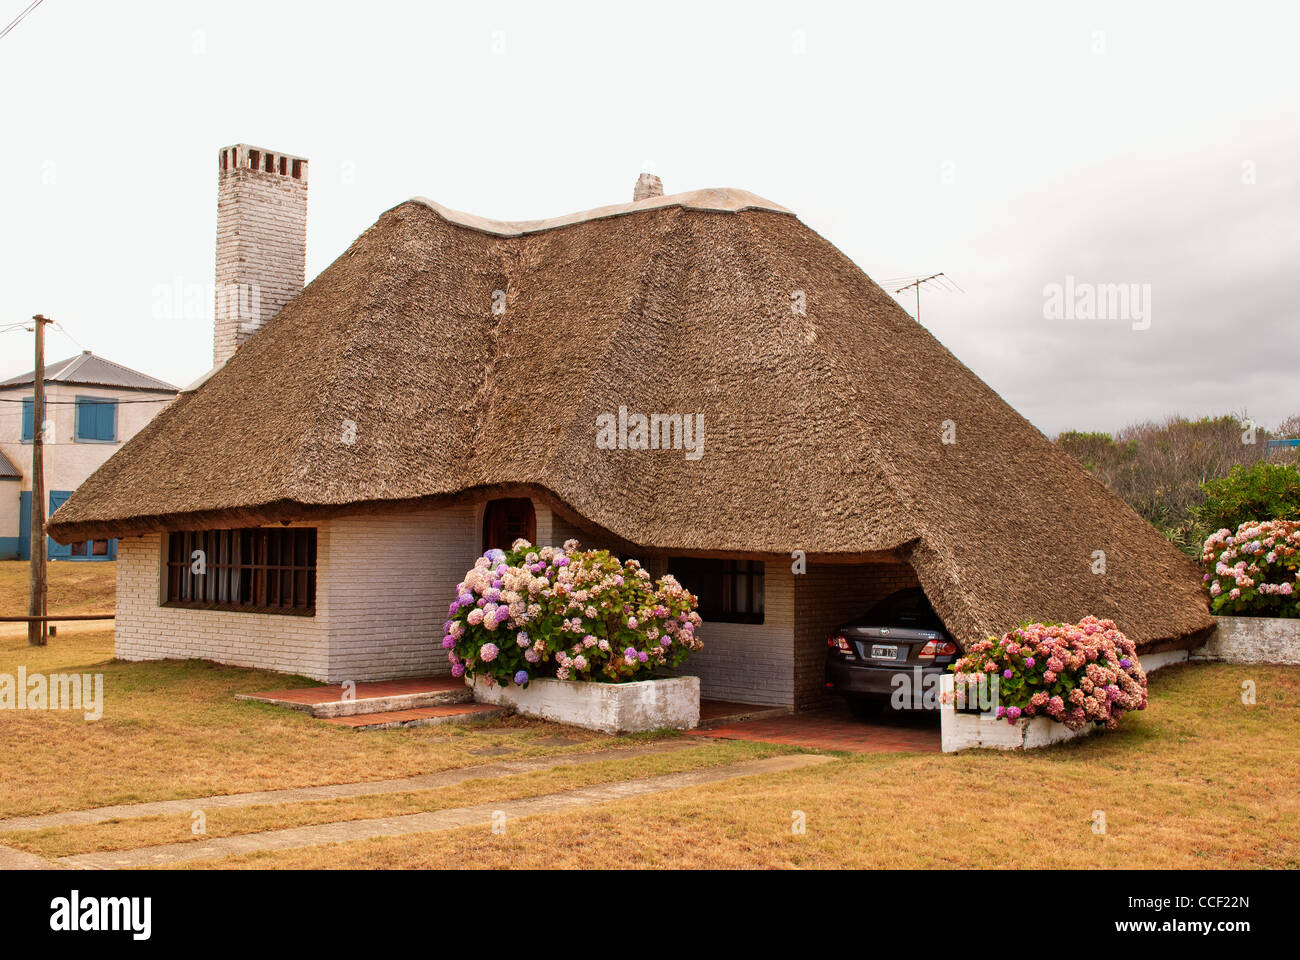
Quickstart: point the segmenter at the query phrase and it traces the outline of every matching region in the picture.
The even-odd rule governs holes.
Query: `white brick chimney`
[[[214,341],[214,365],[221,365],[305,286],[305,262],[308,161],[304,158],[240,144],[219,150],[217,237],[215,278],[216,302]]]
[[[663,195],[663,187],[661,179],[656,175],[648,173],[642,173],[638,178],[634,189],[633,202],[639,201],[644,199]]]

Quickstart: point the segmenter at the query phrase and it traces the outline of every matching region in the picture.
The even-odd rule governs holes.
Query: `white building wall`
[[[114,653],[117,658],[132,661],[167,659],[204,659],[231,665],[282,671],[321,680],[328,679],[329,647],[329,579],[318,575],[316,616],[275,615],[161,606],[163,591],[162,574],[165,534],[154,534],[118,539],[117,588]],[[331,533],[328,524],[316,524],[318,570],[330,568],[332,554]]]
[[[794,577],[788,564],[768,562],[765,567],[765,623],[757,625],[713,622],[706,619],[698,634],[704,649],[691,655],[678,672],[699,676],[703,698],[707,699],[787,706],[795,705],[794,627]]]
[[[316,616],[269,615],[160,606],[162,535],[125,538],[119,541],[116,656],[128,660],[195,658],[293,673],[331,682],[448,674],[449,667],[440,643],[441,627],[458,583],[480,552],[482,503],[438,509],[414,509],[339,517],[296,526],[315,526],[319,532]],[[765,570],[765,623],[757,625],[705,622],[699,634],[705,646],[684,663],[681,673],[699,677],[704,698],[793,707],[809,707],[820,700],[826,631],[851,615],[860,614],[888,591],[916,582],[906,565],[812,566],[805,575],[795,576],[786,562],[769,562]],[[579,533],[536,503],[539,545],[560,542]],[[649,557],[645,565],[657,577],[665,567],[664,557]]]
[[[119,539],[115,655],[123,660],[200,659],[298,674],[320,680],[337,681],[448,674],[450,668],[440,644],[442,627],[457,584],[476,558],[472,506],[346,517],[292,525],[317,528],[317,597],[314,617],[161,606],[163,534]]]
[[[475,506],[466,506],[340,518],[330,521],[331,561],[318,575],[318,589],[327,581],[330,643],[328,679],[334,681],[449,674],[450,667],[440,643],[449,605],[456,595],[455,587],[478,557]]]
[[[13,558],[19,549],[17,541],[20,521],[21,479],[0,478],[0,559]]]
[[[174,398],[172,393],[54,383],[46,385],[46,419],[53,425],[53,442],[44,444],[45,488],[47,498],[50,491],[73,491]],[[0,482],[0,539],[18,537],[19,492],[31,491],[32,446],[22,441],[22,404],[18,401],[32,396],[32,386],[0,389],[0,420],[0,449],[23,474],[18,482]],[[117,440],[113,442],[77,441],[75,433],[75,402],[78,395],[117,400]],[[10,498],[14,501],[12,511],[7,509]]]

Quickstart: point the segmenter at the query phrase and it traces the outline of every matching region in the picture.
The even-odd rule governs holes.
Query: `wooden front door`
[[[488,502],[484,513],[482,534],[484,551],[495,548],[509,550],[513,541],[521,537],[535,544],[536,528],[535,512],[530,498],[504,498]]]

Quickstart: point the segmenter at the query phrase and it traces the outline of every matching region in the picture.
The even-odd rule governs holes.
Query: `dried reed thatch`
[[[184,395],[131,440],[58,509],[48,528],[61,541],[191,527],[255,523],[525,490],[646,553],[695,552],[853,561],[889,551],[910,562],[941,616],[964,643],[1028,619],[1075,620],[1089,613],[1111,618],[1147,650],[1187,643],[1212,625],[1193,565],[1129,507],[1024,420],[839,251],[787,211],[736,190],[652,199],[541,224],[494,224],[415,199],[391,209],[198,390]],[[595,419],[622,406],[634,411],[703,415],[704,454],[691,461],[679,450],[598,450]],[[940,443],[945,420],[956,424],[956,444]],[[1091,572],[1097,550],[1105,551],[1106,574]],[[345,443],[346,420],[355,424],[355,442]]]

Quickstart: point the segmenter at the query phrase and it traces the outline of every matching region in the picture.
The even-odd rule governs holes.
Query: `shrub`
[[[1261,519],[1300,520],[1300,467],[1262,460],[1247,466],[1236,465],[1227,475],[1210,480],[1202,485],[1207,500],[1194,511],[1201,530],[1206,533],[1210,531],[1235,530],[1243,524]]]
[[[1300,521],[1273,520],[1243,523],[1234,531],[1224,528],[1211,535],[1204,544],[1200,560],[1207,571],[1203,577],[1211,596],[1211,609],[1215,614],[1300,618]]]
[[[1077,624],[1028,623],[1009,633],[973,644],[952,666],[957,686],[977,682],[982,674],[996,678],[998,698],[997,716],[1011,722],[1044,715],[1075,730],[1093,721],[1113,730],[1123,712],[1144,709],[1147,702],[1147,682],[1133,642],[1117,629],[1113,621],[1087,616]]]
[[[488,550],[457,586],[457,597],[451,604],[442,642],[451,663],[453,676],[483,676],[493,683],[527,685],[534,676],[553,676],[562,680],[624,682],[647,679],[657,670],[675,668],[693,651],[703,648],[695,633],[701,624],[696,598],[669,575],[655,583],[636,560],[621,561],[607,551],[580,551],[576,540],[567,541],[562,548],[546,547],[536,551],[528,540],[516,540],[510,551]]]

